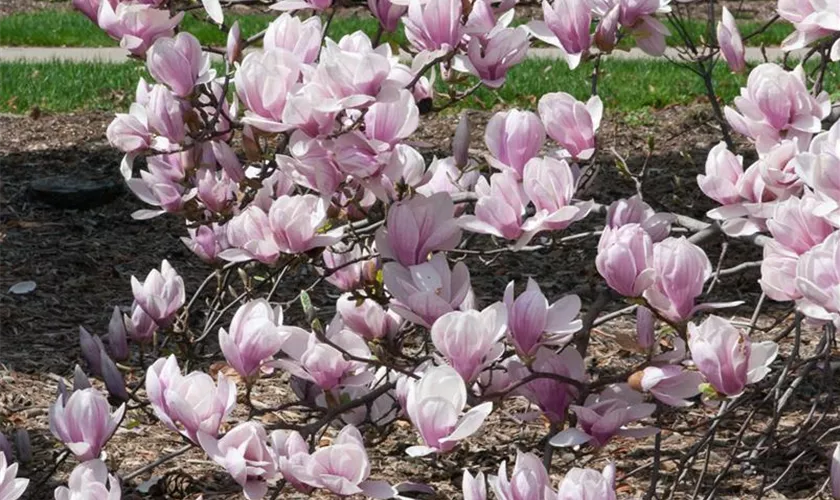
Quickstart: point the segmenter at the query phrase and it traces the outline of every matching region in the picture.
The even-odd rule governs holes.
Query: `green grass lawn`
[[[26,113],[35,105],[45,111],[62,112],[82,110],[126,110],[133,99],[137,80],[143,75],[150,80],[143,66],[135,62],[120,64],[96,63],[16,63],[0,63],[0,112]],[[630,112],[693,102],[706,94],[698,77],[665,61],[639,61],[605,60],[602,64],[599,92],[608,110]],[[563,61],[530,59],[515,67],[509,74],[507,84],[497,91],[482,89],[461,105],[486,109],[500,103],[523,108],[534,108],[539,97],[548,92],[566,91],[581,99],[589,98],[591,66],[588,62],[571,72]],[[732,75],[723,64],[719,64],[715,73],[718,95],[726,102],[730,102],[745,82],[745,75]],[[840,68],[831,64],[825,86],[829,89],[840,89]]]
[[[40,12],[16,14],[0,18],[0,45],[11,46],[62,46],[85,47],[115,46],[116,42],[112,40],[95,25],[80,13],[72,11],[46,10]],[[224,46],[226,36],[219,28],[188,13],[181,26],[183,30],[193,33],[205,44]],[[337,39],[346,34],[361,30],[373,36],[377,28],[377,22],[370,16],[351,16],[335,18],[330,29],[330,36]],[[225,22],[239,21],[243,36],[250,36],[265,28],[276,15],[266,14],[234,15],[228,14]],[[763,33],[749,40],[748,45],[778,45],[792,30],[792,26],[785,23],[776,23]],[[697,38],[706,33],[706,25],[701,22],[687,23],[688,30]],[[758,29],[762,24],[754,21],[740,21],[741,32],[745,36]],[[392,40],[399,43],[405,43],[404,30],[398,29],[396,33],[388,35],[382,40]],[[682,45],[673,35],[668,41],[670,45]],[[621,42],[624,48],[633,44],[631,40]]]

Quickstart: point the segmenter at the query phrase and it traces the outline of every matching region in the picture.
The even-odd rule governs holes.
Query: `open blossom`
[[[343,232],[343,228],[332,229],[322,233],[321,229],[327,220],[327,205],[323,199],[311,194],[306,195],[282,196],[274,200],[267,214],[258,207],[250,206],[228,223],[227,238],[232,247],[237,247],[222,252],[220,256],[226,260],[239,261],[254,259],[264,263],[273,263],[278,259],[281,253],[294,254],[305,252],[314,248],[329,246],[339,240]]]
[[[383,279],[385,287],[392,297],[390,308],[403,318],[414,323],[430,328],[437,319],[447,313],[457,310],[471,309],[474,302],[468,267],[462,262],[456,263],[451,270],[445,256],[436,253],[428,262],[407,268],[395,262],[387,263],[383,268]]]
[[[577,416],[577,426],[563,431],[551,438],[551,445],[559,447],[573,446],[588,443],[594,447],[601,448],[615,436],[644,437],[657,433],[658,429],[650,427],[626,427],[631,423],[649,416],[655,411],[656,405],[642,402],[644,396],[624,385],[617,385],[609,388],[599,394],[593,394],[589,396],[583,406],[571,405],[570,409]]]
[[[576,159],[590,159],[595,150],[596,133],[599,127],[603,112],[603,104],[598,96],[592,97],[585,103],[579,101],[569,94],[562,92],[546,94],[540,98],[538,105],[539,115],[545,125],[546,133],[562,147],[561,154]]]
[[[734,17],[724,5],[722,10],[721,19],[717,26],[717,38],[721,53],[729,68],[734,72],[740,72],[744,71],[746,65],[745,56],[745,48]]]
[[[629,297],[639,297],[653,284],[655,273],[653,266],[653,243],[648,232],[641,225],[634,223],[629,223],[614,229],[610,227],[605,228],[599,241],[596,259],[596,267],[609,286],[622,295]]]
[[[686,400],[700,394],[700,386],[703,381],[703,377],[699,372],[685,370],[677,365],[647,366],[641,373],[637,388],[653,395],[656,399],[665,404],[676,407],[690,406],[692,403]],[[631,377],[631,386],[633,381]]]
[[[269,435],[270,445],[277,459],[277,468],[283,477],[287,481],[298,491],[304,493],[310,493],[313,488],[304,482],[306,465],[310,458],[309,447],[298,431],[276,430]]]
[[[244,123],[264,132],[283,132],[293,127],[283,123],[283,114],[289,93],[298,82],[302,64],[296,55],[286,50],[267,50],[247,54],[235,74],[234,81],[237,94],[245,109]]]
[[[726,143],[722,141],[709,151],[705,165],[705,174],[698,174],[697,179],[698,185],[705,195],[723,205],[729,205],[739,203],[742,199],[739,187],[740,181],[744,175],[743,162],[743,156],[737,156],[727,149]]]
[[[166,358],[160,358],[147,369],[145,385],[146,391],[155,413],[162,423],[172,430],[181,433],[197,444],[197,435],[199,431],[212,436],[216,436],[222,423],[233,409],[236,403],[236,388],[234,382],[219,373],[215,383],[210,375],[199,371],[192,372],[185,376],[181,374],[177,360],[173,354]]]
[[[147,54],[147,66],[151,75],[160,83],[167,85],[174,94],[180,97],[188,97],[196,85],[210,82],[215,76],[215,71],[210,67],[210,54],[203,53],[200,43],[191,33],[183,32],[172,38],[160,38],[152,45]]]
[[[487,86],[491,88],[498,88],[504,84],[508,70],[525,59],[529,44],[527,30],[523,27],[507,28],[496,31],[490,35],[486,42],[482,42],[478,37],[471,38],[468,44],[466,57],[457,57],[456,62],[463,65],[463,69],[477,76]]]
[[[677,322],[685,321],[696,311],[695,300],[703,291],[704,283],[711,277],[712,269],[710,261],[703,250],[683,237],[679,238],[671,237],[654,245],[653,250],[652,267],[655,274],[654,284],[646,289],[644,295],[650,306],[667,319]]]
[[[258,375],[260,369],[266,360],[271,360],[275,354],[279,351],[286,339],[285,331],[282,327],[283,319],[282,310],[279,306],[273,309],[266,299],[257,299],[245,304],[238,309],[231,322],[229,332],[222,328],[219,332],[219,345],[228,363],[245,379],[251,379]]]
[[[198,432],[198,439],[202,447],[211,459],[226,469],[237,483],[243,487],[244,496],[249,500],[261,499],[267,492],[268,487],[267,481],[275,479],[277,473],[276,466],[276,459],[273,452],[267,445],[267,436],[262,424],[250,421],[241,423],[232,429],[220,439],[203,432]]]
[[[377,102],[370,106],[364,118],[365,128],[365,134],[369,139],[383,142],[393,147],[399,142],[407,138],[415,132],[419,123],[419,110],[410,91],[403,89],[386,89],[377,98]]]
[[[776,64],[766,63],[758,66],[750,72],[746,87],[741,89],[741,95],[735,98],[734,103],[740,113],[728,106],[725,110],[726,118],[731,126],[738,132],[756,141],[759,151],[766,150],[772,145],[785,138],[801,140],[806,144],[813,134],[821,131],[821,120],[828,116],[831,104],[827,93],[823,92],[815,97],[811,96],[805,84],[804,69],[800,66],[789,73]]]
[[[728,321],[717,316],[711,316],[698,326],[692,323],[688,324],[689,338],[689,347],[692,359],[700,372],[718,393],[732,397],[741,394],[746,386],[762,380],[770,371],[769,367],[778,353],[778,345],[773,341],[753,342],[747,333],[735,327]]]
[[[394,32],[397,28],[399,21],[408,10],[407,6],[392,2],[391,0],[368,0],[367,5],[373,15],[379,22],[383,29],[387,32]]]
[[[653,242],[661,241],[669,235],[671,226],[677,216],[669,213],[656,213],[638,194],[629,198],[616,200],[607,208],[607,227],[614,228],[633,223],[640,224],[650,235]]]
[[[549,421],[553,423],[560,423],[566,419],[566,410],[579,394],[578,389],[574,384],[551,378],[537,378],[522,385],[515,390],[515,394],[525,397],[529,401],[537,406]],[[568,378],[583,383],[587,379],[583,359],[577,350],[573,348],[566,348],[557,353],[547,347],[541,347],[537,352],[529,366],[516,362],[511,362],[509,366],[510,382],[515,382],[535,373],[550,373]]]
[[[133,275],[131,279],[132,291],[136,303],[161,327],[168,327],[174,319],[174,315],[184,305],[186,298],[183,280],[167,260],[163,260],[161,264],[161,270],[152,269],[142,283]]]
[[[484,137],[485,143],[491,154],[487,159],[492,167],[502,170],[512,170],[517,179],[521,179],[526,163],[538,154],[545,141],[545,130],[538,116],[532,112],[513,109],[507,111],[494,114],[487,124]]]
[[[181,237],[181,241],[195,254],[201,259],[206,262],[211,263],[217,260],[220,253],[230,247],[228,245],[225,227],[214,223],[210,225],[202,225],[197,228],[187,228],[188,237]]]
[[[360,301],[355,299],[349,294],[343,294],[337,301],[336,308],[347,328],[369,341],[395,334],[399,328],[400,318],[392,311],[387,311],[373,299],[367,298]]]
[[[797,304],[798,308],[806,315],[815,319],[827,321],[840,321],[840,231],[835,231],[821,243],[810,250],[800,257],[796,270],[796,285],[803,297]]]
[[[0,453],[0,497],[4,500],[16,500],[23,495],[29,483],[29,479],[21,478],[16,478],[18,467],[17,463],[8,464],[6,454]]]
[[[104,446],[116,430],[122,420],[125,410],[125,403],[112,413],[108,401],[100,392],[93,388],[89,388],[74,391],[66,400],[60,396],[50,408],[50,429],[53,435],[68,447],[73,454],[81,461],[91,460],[99,457]]]
[[[540,500],[544,497],[546,488],[550,487],[550,479],[541,459],[532,453],[524,453],[517,451],[516,461],[510,479],[508,479],[505,460],[500,464],[498,476],[490,478],[490,484],[498,500]]]
[[[508,330],[509,338],[521,357],[533,356],[541,345],[552,344],[565,344],[581,326],[581,321],[576,319],[580,312],[581,302],[577,295],[567,295],[550,305],[536,281],[529,277],[525,291],[514,299],[514,281],[508,284],[504,293],[504,303],[507,309]]]
[[[122,48],[128,50],[132,55],[143,56],[156,39],[163,37],[170,37],[174,35],[174,29],[180,22],[184,15],[183,11],[170,18],[169,10],[155,8],[149,4],[130,2],[120,2],[113,5],[108,0],[100,2],[97,20],[99,25],[109,36],[119,41]]]
[[[481,176],[480,172],[476,170],[463,171],[458,168],[454,156],[440,159],[435,158],[430,165],[428,169],[430,176],[427,182],[417,188],[417,192],[427,197],[440,192],[447,193],[451,195],[466,192],[472,190]],[[458,204],[455,209],[455,215],[461,215],[466,207],[462,204]]]
[[[343,291],[349,291],[359,287],[365,282],[373,281],[381,265],[377,258],[363,259],[370,254],[360,246],[355,245],[348,249],[344,244],[337,244],[325,250],[322,255],[327,276],[327,281]]]
[[[440,52],[445,53],[453,50],[459,46],[462,35],[461,29],[462,5],[461,0],[431,0],[424,3],[419,0],[410,0],[407,15],[404,19],[406,37],[413,48],[419,51]]]
[[[285,11],[268,25],[263,42],[264,50],[284,49],[299,58],[300,62],[308,64],[313,63],[317,58],[321,44],[322,23],[319,16],[312,16],[303,20]]]
[[[132,103],[129,109],[129,113],[117,113],[115,118],[108,126],[106,130],[106,136],[110,144],[121,151],[128,154],[135,153],[145,150],[151,147],[152,135],[149,127],[148,118],[145,106],[137,103]]]
[[[393,204],[389,209],[385,227],[376,232],[376,246],[383,257],[395,260],[404,266],[411,266],[426,262],[432,252],[454,249],[461,239],[461,231],[454,217],[455,208],[451,198],[447,193],[437,193],[428,197],[418,195],[407,201]]]
[[[384,44],[374,48],[371,40],[367,35],[360,31],[350,35],[346,35],[337,43],[327,37],[320,54],[319,63],[310,81],[324,87],[334,98],[339,99],[343,107],[352,108],[372,103],[383,88],[392,69],[397,60],[394,56],[389,45]]]
[[[479,179],[475,187],[475,193],[479,196],[474,208],[474,215],[465,215],[460,217],[459,223],[463,228],[475,233],[488,234],[510,240],[518,240],[523,234],[523,218],[527,201],[521,185],[512,171],[507,170],[491,175],[489,183],[484,177]]]
[[[463,413],[467,400],[467,391],[463,380],[456,370],[448,366],[444,365],[431,368],[424,373],[420,380],[409,387],[406,402],[406,412],[423,440],[424,445],[412,446],[405,451],[412,456],[422,456],[434,453],[445,453],[454,449],[458,442],[477,432],[492,410],[492,403],[485,402]]]
[[[320,448],[303,461],[303,470],[299,477],[305,483],[312,486],[325,489],[339,496],[364,495],[368,497],[379,499],[388,499],[397,495],[397,491],[385,482],[368,479],[371,467],[362,436],[356,427],[347,424],[339,433],[330,446]]]
[[[526,164],[523,176],[523,189],[526,195],[535,207],[535,214],[524,222],[522,228],[526,235],[518,241],[519,245],[527,244],[532,236],[542,231],[557,231],[565,229],[574,222],[585,217],[591,209],[592,205],[590,201],[571,203],[576,189],[576,183],[574,174],[571,168],[565,160],[558,160],[549,157],[533,158]]]
[[[75,500],[79,499],[92,500],[120,500],[122,495],[119,480],[113,475],[109,475],[106,464],[99,459],[95,459],[83,463],[76,466],[71,473],[67,486],[58,486],[54,492],[55,500]],[[3,496],[0,491],[0,497],[7,498]]]
[[[455,311],[445,314],[436,320],[431,329],[431,338],[434,345],[448,363],[459,373],[466,383],[473,382],[482,370],[501,356],[504,351],[504,345],[501,340],[507,330],[507,313],[504,304],[497,302],[480,311],[475,310]]]
[[[527,26],[536,38],[561,49],[570,68],[574,69],[579,65],[583,55],[589,50],[591,43],[590,28],[592,20],[592,9],[588,0],[554,0],[553,4],[547,0],[543,0],[542,7],[544,21],[533,21]]]
[[[614,463],[610,462],[601,472],[587,468],[572,468],[565,475],[558,488],[557,492],[546,492],[545,500],[617,500],[615,489],[615,476],[616,472]]]

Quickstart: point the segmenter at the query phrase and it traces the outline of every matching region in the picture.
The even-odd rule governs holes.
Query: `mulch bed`
[[[112,116],[103,112],[31,117],[0,115],[4,141],[0,145],[0,267],[0,429],[8,435],[15,428],[29,428],[35,457],[21,468],[24,474],[40,480],[51,468],[60,449],[48,429],[48,408],[55,398],[57,377],[71,378],[73,366],[79,362],[78,326],[104,334],[112,307],[131,305],[130,276],[143,277],[165,257],[184,276],[189,294],[211,270],[191,254],[178,239],[186,232],[178,217],[163,216],[147,221],[134,221],[130,214],[144,205],[127,192],[102,207],[85,210],[61,210],[32,201],[28,195],[28,183],[41,177],[57,175],[118,179],[119,154],[109,147],[103,133]],[[698,104],[652,112],[651,120],[607,115],[601,127],[598,163],[602,167],[590,194],[604,204],[635,192],[632,182],[619,176],[609,153],[614,148],[635,172],[648,160],[645,197],[667,209],[700,218],[715,205],[697,190],[695,177],[702,171],[707,152],[720,139],[706,106]],[[440,499],[454,498],[460,489],[461,467],[494,472],[503,458],[511,462],[517,449],[538,449],[547,429],[542,421],[523,424],[506,417],[523,409],[515,401],[493,415],[482,431],[480,439],[470,439],[460,451],[438,460],[405,460],[404,449],[417,440],[408,424],[398,424],[396,432],[370,450],[375,479],[425,482],[434,486]],[[469,259],[475,290],[482,304],[501,299],[502,288],[508,281],[536,277],[549,299],[572,292],[580,295],[585,307],[594,300],[599,279],[594,268],[593,239],[542,252],[503,255],[491,262]],[[228,476],[196,449],[180,459],[155,470],[154,476],[167,476],[150,490],[153,498],[195,498],[200,491],[208,498],[237,498],[237,489]],[[175,436],[137,409],[107,447],[109,463],[125,474],[180,446]],[[608,456],[618,460],[619,478],[651,460],[652,440],[617,440],[605,449],[574,462],[602,468]],[[590,367],[618,373],[628,364],[628,355],[608,336],[633,330],[629,318],[594,332]],[[748,318],[758,297],[757,270],[724,278],[715,300],[745,299],[748,306],[727,313]],[[768,498],[804,498],[814,493],[826,476],[825,462],[806,464]],[[423,119],[417,140],[447,148],[458,118],[452,115]],[[675,459],[693,444],[694,434],[666,433],[663,440],[663,480],[670,483]],[[716,498],[751,498],[761,478],[735,470]],[[255,401],[272,405],[288,398],[284,375],[262,379],[253,391]],[[662,415],[665,428],[700,422],[714,411],[702,407]],[[644,469],[621,482],[619,491],[630,499],[643,493],[649,480],[649,469]],[[760,250],[732,241],[723,267],[760,258]],[[276,300],[288,301],[312,281],[312,276],[290,276],[287,286],[280,287]],[[72,468],[72,459],[58,468],[58,473],[32,493],[30,498],[51,498],[51,490]],[[482,133],[490,112],[471,112],[474,149],[483,147]],[[556,479],[572,465],[574,454],[557,452],[552,469]],[[796,401],[787,428],[793,428],[806,413],[811,401]],[[24,296],[7,293],[10,285],[35,280],[38,289]],[[602,218],[593,215],[573,228],[577,232],[597,228]],[[727,440],[738,431],[735,419],[722,427],[718,439]],[[760,324],[768,324],[783,308],[770,306]],[[712,262],[716,264],[721,242],[706,244]],[[835,411],[825,421],[826,428],[838,423]],[[646,159],[650,136],[655,137],[654,152]],[[299,317],[298,307],[291,307],[288,323]],[[727,457],[712,456],[712,469]],[[767,465],[778,473],[785,463]],[[283,498],[307,498],[285,492]],[[262,420],[271,423],[273,415],[268,413]],[[241,404],[235,418],[245,415]]]

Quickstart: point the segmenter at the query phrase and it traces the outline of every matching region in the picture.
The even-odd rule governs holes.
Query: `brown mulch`
[[[8,435],[15,428],[30,428],[34,457],[21,471],[36,481],[45,476],[61,451],[48,429],[48,406],[54,401],[57,377],[70,378],[74,364],[79,363],[78,325],[98,334],[105,332],[112,307],[131,305],[130,275],[142,277],[165,257],[182,274],[190,294],[210,270],[178,241],[185,231],[181,220],[166,215],[147,221],[134,221],[129,214],[144,206],[128,192],[98,209],[62,210],[31,201],[26,188],[31,180],[47,176],[72,174],[87,178],[117,178],[120,155],[108,146],[103,133],[112,115],[101,112],[33,117],[0,116],[0,178],[0,429]],[[612,149],[626,159],[630,169],[637,172],[645,161],[650,136],[657,138],[648,162],[644,197],[660,202],[659,209],[674,210],[699,218],[715,205],[697,190],[695,177],[702,170],[708,149],[720,139],[704,104],[656,110],[648,121],[607,114],[600,133],[600,171],[590,195],[601,204],[634,193],[632,182],[619,176],[608,152]],[[370,449],[375,479],[424,482],[434,486],[440,500],[458,497],[462,467],[494,473],[502,460],[512,461],[515,449],[539,449],[547,429],[541,420],[522,425],[509,416],[523,411],[521,403],[511,402],[491,417],[478,439],[470,439],[461,450],[438,460],[406,460],[404,450],[418,438],[408,425],[400,422],[394,434]],[[487,262],[469,258],[476,293],[483,305],[498,300],[507,281],[536,277],[549,298],[578,292],[585,306],[596,298],[593,238],[548,251],[502,256]],[[168,478],[153,487],[151,498],[194,498],[199,491],[212,498],[238,498],[236,486],[224,472],[195,450],[178,460],[156,469],[153,476]],[[172,433],[155,424],[143,410],[133,410],[107,449],[110,466],[125,474],[181,446]],[[653,440],[617,440],[603,450],[580,457],[558,450],[553,463],[554,484],[570,465],[602,467],[609,456],[618,460],[619,478],[650,462]],[[631,361],[609,336],[633,330],[629,317],[594,333],[589,367],[602,373],[621,373]],[[766,498],[806,498],[814,493],[828,473],[824,462],[810,464]],[[758,299],[757,270],[722,279],[715,300],[741,299],[752,305]],[[446,149],[458,118],[450,115],[423,120],[417,139]],[[663,442],[663,481],[671,482],[676,460],[693,444],[694,435],[665,432]],[[735,470],[716,498],[751,498],[761,479],[755,472]],[[289,398],[284,376],[260,379],[252,395],[259,404],[273,405]],[[698,407],[683,411],[662,414],[664,428],[685,427],[711,416],[715,410]],[[644,468],[619,484],[622,497],[638,498],[649,482],[649,470]],[[732,241],[722,267],[760,258],[760,250]],[[472,112],[472,147],[481,149],[488,112]],[[294,276],[278,291],[278,300],[290,300],[312,277]],[[811,401],[795,400],[787,429],[806,416]],[[12,284],[34,280],[38,289],[24,296],[6,293]],[[725,443],[737,433],[737,418],[723,425],[717,439]],[[575,232],[596,229],[602,218],[593,215],[575,226]],[[49,498],[56,479],[49,480],[29,498]],[[761,470],[769,476],[784,469],[782,458]],[[723,444],[712,457],[712,471],[726,459]],[[705,245],[714,264],[720,252],[720,241]],[[73,464],[71,459],[59,467],[57,478],[66,477]],[[726,312],[748,318],[753,309],[747,306]],[[768,324],[781,309],[770,307],[761,324]],[[285,492],[282,498],[307,498]],[[294,306],[287,322],[299,314]],[[244,417],[242,404],[234,417]],[[272,413],[262,419],[272,424]]]

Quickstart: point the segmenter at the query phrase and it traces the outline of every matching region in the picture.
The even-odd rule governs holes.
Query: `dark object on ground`
[[[84,179],[73,176],[56,176],[34,180],[29,187],[29,192],[32,199],[60,208],[75,209],[88,209],[104,205],[116,199],[122,192],[122,185],[111,179]]]

